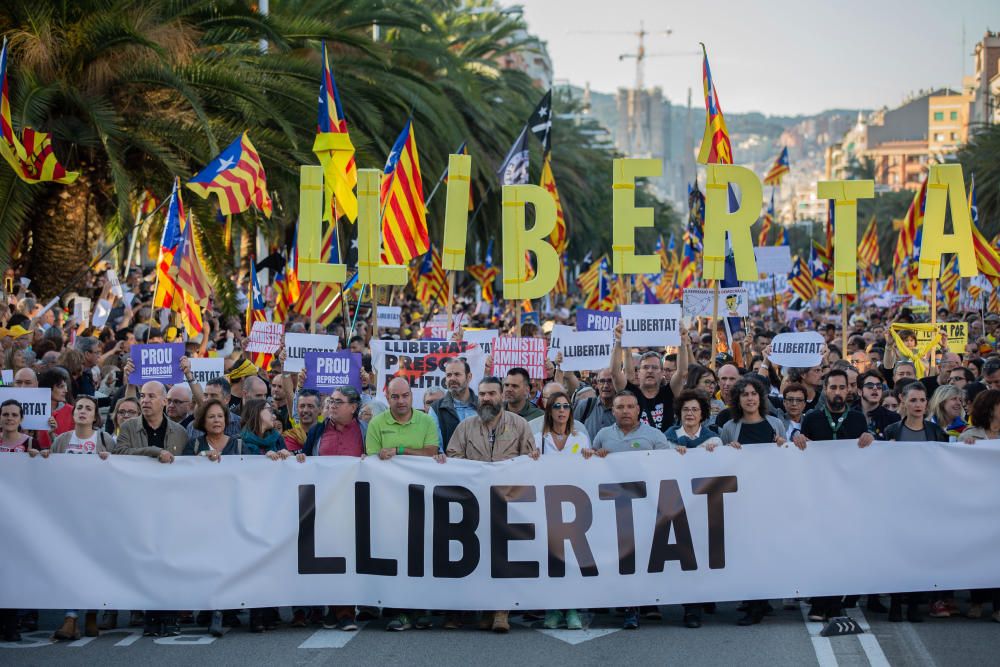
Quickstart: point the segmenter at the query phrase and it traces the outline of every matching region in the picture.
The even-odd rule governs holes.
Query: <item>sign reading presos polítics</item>
[[[324,352],[308,351],[305,356],[306,378],[305,387],[325,393],[331,392],[336,388],[348,385],[353,387],[360,393],[362,389],[360,375],[362,364],[361,354],[345,350],[336,352]]]
[[[605,311],[585,309],[577,309],[577,331],[594,331],[613,330],[618,323],[621,317],[621,313],[617,311]]]
[[[281,339],[284,332],[284,326],[280,323],[261,321],[256,321],[253,324],[249,339],[244,348],[246,352],[272,354],[278,351],[281,345]]]
[[[822,335],[816,332],[803,332],[801,333],[789,333],[779,334],[772,339],[769,361],[784,367],[791,367],[806,368],[820,365],[822,361],[822,349],[825,345],[825,341]]]
[[[311,351],[337,351],[339,347],[339,338],[335,336],[316,334],[299,334],[287,333],[285,337],[285,353],[284,372],[297,372],[305,368],[305,353]]]
[[[511,368],[524,368],[532,379],[545,379],[546,341],[541,338],[524,338],[509,336],[498,336],[492,343],[493,375],[500,378],[505,377]]]
[[[588,331],[580,332],[570,331],[560,335],[560,349],[563,355],[561,367],[564,371],[596,371],[610,366],[611,356],[614,340],[614,334],[610,331]]]
[[[48,423],[51,415],[51,389],[47,388],[37,389],[38,388],[2,387],[0,391],[0,403],[10,399],[16,400],[21,404],[23,417],[21,428],[25,430],[39,430],[48,431],[49,427]]]
[[[485,354],[490,354],[492,350],[492,342],[499,334],[499,330],[495,329],[484,329],[474,330],[466,329],[463,333],[463,340],[471,343],[478,344]]]
[[[191,371],[193,378],[192,383],[198,383],[203,389],[209,380],[224,375],[224,364],[225,360],[221,357],[212,357],[208,358],[190,358]]]
[[[649,305],[621,305],[621,313],[623,322],[622,347],[648,347],[681,345],[680,330],[681,307],[676,304],[653,304]]]
[[[463,358],[469,365],[471,373],[470,387],[475,389],[484,375],[485,353],[477,344],[467,341],[371,339],[370,344],[372,356],[372,367],[377,379],[376,400],[385,402],[384,390],[389,380],[395,377],[404,377],[410,382],[413,405],[417,409],[423,406],[424,392],[432,388],[440,388],[447,391],[445,365],[450,359]]]
[[[379,329],[397,329],[400,327],[401,315],[401,306],[379,306],[377,316],[377,325]]]
[[[179,343],[166,343],[164,344],[135,344],[130,347],[130,355],[135,369],[129,376],[129,383],[141,387],[145,382],[157,381],[170,385],[179,383],[184,381],[183,374],[180,368],[180,360],[184,353],[184,345]]]

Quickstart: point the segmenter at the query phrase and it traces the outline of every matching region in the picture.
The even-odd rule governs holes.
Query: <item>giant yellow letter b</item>
[[[548,191],[537,185],[513,185],[502,187],[503,268],[504,298],[516,300],[540,298],[552,291],[556,284],[559,267],[558,255],[547,238],[555,228],[556,212],[554,199]],[[526,251],[534,252],[537,259],[537,272],[533,279],[527,281],[526,260]],[[535,224],[529,231],[525,227],[525,206],[529,203],[533,205],[535,213]]]

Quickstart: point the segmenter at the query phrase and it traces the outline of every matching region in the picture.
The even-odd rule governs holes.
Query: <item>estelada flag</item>
[[[259,156],[245,131],[187,183],[187,187],[203,198],[207,198],[210,193],[217,194],[221,213],[226,216],[246,211],[252,205],[269,218],[272,210],[272,203],[267,191],[266,175]]]
[[[355,150],[349,136],[348,128],[335,80],[331,72],[324,41],[322,45],[323,66],[319,96],[317,135],[312,148],[324,169],[326,204],[324,208],[324,220],[332,220],[334,208],[353,222],[357,219],[358,202],[354,191],[357,184],[357,172],[355,160]]]
[[[730,139],[712,77],[705,47],[702,43],[703,53],[703,83],[706,112],[706,124],[702,142],[699,153],[698,162],[705,164],[732,164],[732,152]]]

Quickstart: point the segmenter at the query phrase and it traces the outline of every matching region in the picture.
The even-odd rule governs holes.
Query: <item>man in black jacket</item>
[[[477,396],[469,387],[471,376],[471,369],[468,363],[463,359],[455,358],[446,362],[444,366],[448,393],[442,398],[432,403],[429,413],[438,425],[441,442],[441,452],[445,451],[452,435],[460,422],[467,418],[477,414],[478,404]]]
[[[807,413],[803,418],[801,432],[792,439],[797,447],[804,448],[809,440],[833,440],[856,439],[859,446],[865,447],[875,439],[868,430],[868,422],[861,412],[848,409],[847,403],[848,387],[848,373],[841,369],[833,369],[823,379],[823,404]],[[838,596],[813,597],[809,617],[809,621],[822,621],[842,615],[843,596]]]
[[[868,371],[858,376],[858,388],[860,395],[860,399],[855,407],[865,415],[868,423],[868,430],[879,440],[885,440],[885,428],[891,424],[900,420],[900,415],[881,406],[880,402],[885,390],[884,381],[881,375],[876,371]]]

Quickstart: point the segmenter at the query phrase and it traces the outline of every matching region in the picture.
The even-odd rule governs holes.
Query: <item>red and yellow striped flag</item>
[[[411,120],[408,121],[392,148],[385,167],[381,188],[383,263],[395,265],[404,265],[414,258],[426,254],[430,248],[418,151]]]
[[[705,164],[732,164],[732,152],[730,139],[712,77],[706,51],[704,44],[702,44],[703,54],[703,83],[706,112],[706,124],[702,142],[699,153],[698,162]]]
[[[873,215],[864,233],[859,245],[858,254],[857,259],[861,268],[870,268],[878,265],[879,255],[879,250],[876,226],[876,217]]]

